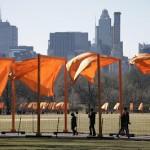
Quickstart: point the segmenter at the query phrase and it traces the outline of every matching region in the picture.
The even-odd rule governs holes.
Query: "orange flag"
[[[73,58],[69,61],[67,62],[66,67],[72,80],[74,81],[75,80],[74,77],[78,69],[78,67],[79,67],[81,62],[85,59],[91,56],[97,55],[95,53],[89,52],[85,52],[87,53],[83,53]]]
[[[80,65],[77,71],[78,75],[77,73],[75,77],[78,77],[79,75],[80,74],[86,78],[89,82],[93,83],[94,82],[95,74],[96,76],[97,66],[97,56],[93,56],[86,58]],[[100,68],[102,68],[114,63],[118,62],[119,59],[117,58],[105,56],[101,55],[99,60],[100,62],[99,61],[100,65]],[[84,62],[89,62],[87,63]],[[80,67],[81,65],[81,69]]]
[[[41,65],[40,74],[41,77],[40,82],[40,94],[42,95],[49,96],[53,96],[54,94],[54,89],[53,91],[55,81],[58,74],[63,64],[64,66],[65,64],[65,60],[64,58],[54,57],[49,57],[41,55],[40,58],[40,67]],[[25,84],[32,90],[36,92],[37,92],[38,76],[38,72],[37,74],[38,68],[38,59],[36,58],[31,58],[33,59],[28,59],[20,62],[16,62],[14,66],[14,71],[16,78],[20,80]]]
[[[74,58],[70,61],[68,62],[72,62],[69,65],[69,67],[67,68],[70,74],[72,79],[75,81],[80,74],[83,76],[89,81],[93,83],[94,81],[95,76],[97,69],[97,54],[93,53],[84,53]],[[101,68],[111,64],[119,61],[119,59],[117,58],[105,56],[101,55],[99,60],[100,60],[100,66]],[[66,64],[68,65],[68,63]],[[82,56],[84,57],[81,57]]]
[[[150,54],[139,54],[139,55],[134,57],[130,60],[130,64],[134,64],[143,74],[150,74]]]
[[[4,89],[6,85],[8,80],[8,76],[10,72],[11,68],[11,66],[14,60],[13,59],[1,58],[0,59],[0,96],[1,96]]]

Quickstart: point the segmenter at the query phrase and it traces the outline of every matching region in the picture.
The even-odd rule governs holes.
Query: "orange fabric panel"
[[[56,104],[56,110],[63,110],[64,108],[64,102],[60,102]]]
[[[13,59],[0,58],[0,96],[1,96],[4,89],[6,85],[8,80],[8,76],[10,72],[11,66],[13,62]]]
[[[42,56],[41,54],[40,58],[41,70],[41,77],[40,81],[41,83],[40,87],[41,95],[49,96],[53,96],[54,92],[53,89],[55,80],[63,64],[64,66],[65,62],[65,59],[54,57],[50,57]],[[38,59],[36,58],[31,59],[25,60],[21,62],[16,62],[16,63],[14,67],[14,71],[16,76],[17,77],[15,78],[20,80],[25,84],[32,90],[35,92],[37,92],[38,75],[37,70],[38,72]]]
[[[79,64],[73,77],[72,77],[75,81],[80,74],[83,76],[89,81],[93,83],[94,81],[95,76],[97,69],[97,55],[91,55],[93,56],[89,56],[79,61],[81,62],[78,63],[78,60],[73,61],[75,62],[74,64],[76,63]],[[100,66],[101,68],[109,65],[113,63],[119,62],[118,61],[119,59],[117,58],[105,56],[102,56],[101,54],[100,59]],[[69,70],[70,73],[73,70]]]
[[[46,102],[40,102],[40,109],[44,110],[47,109],[48,105],[48,103]]]
[[[130,104],[130,108],[129,106],[130,109],[128,110],[133,111],[134,109],[134,105],[132,101]]]
[[[28,109],[37,110],[37,102],[30,102],[27,107]]]
[[[53,106],[53,102],[50,102],[48,106],[48,109],[51,110]]]
[[[54,102],[53,103],[51,109],[51,110],[55,110],[56,108],[56,104],[58,103]]]
[[[22,103],[19,105],[19,109],[26,109],[27,104],[28,106],[27,102],[23,102],[25,103]]]
[[[97,57],[95,57],[95,59],[91,62],[90,63],[88,66],[84,66],[87,67],[82,71],[79,73],[86,78],[89,82],[94,83],[94,80],[97,69]]]
[[[133,57],[130,61],[130,63],[135,65],[143,74],[150,74],[150,54],[140,54],[140,55]]]
[[[4,102],[0,102],[0,110],[4,109],[5,107],[5,106]]]
[[[79,66],[82,61],[86,58],[97,54],[90,52],[85,52],[87,53],[83,53],[73,58],[69,61],[67,62],[66,67],[72,80],[74,81],[74,77]]]
[[[82,75],[87,78],[87,80],[91,82],[92,84],[94,81],[94,80],[97,70],[97,55],[93,61],[92,61],[90,65],[86,67],[86,69],[81,72],[81,76]],[[111,57],[100,56],[100,63],[99,61],[100,65],[100,68],[102,68],[112,64],[118,62],[119,59]]]

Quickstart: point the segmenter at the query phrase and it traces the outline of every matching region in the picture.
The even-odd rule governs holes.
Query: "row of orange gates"
[[[64,109],[64,102],[40,102],[40,109],[43,110],[61,111],[65,110]],[[22,103],[18,105],[18,109],[25,110],[37,110],[37,102],[28,102],[30,103],[25,102],[23,103]],[[101,106],[101,109],[104,111],[108,111],[109,109],[109,104],[110,103],[106,102]],[[120,106],[120,103],[117,102],[114,106],[113,109],[114,111],[118,111]],[[141,102],[138,107],[137,110],[142,111],[143,111],[144,107],[144,106],[143,102]],[[5,107],[7,106],[3,103],[5,102],[0,102],[0,110],[7,108]],[[132,103],[130,103],[129,108],[130,111],[133,111],[134,109],[134,104]],[[68,109],[69,111],[69,103],[67,107]]]
[[[104,111],[108,111],[109,109],[109,103],[107,102],[105,103],[101,106],[101,109]],[[144,106],[143,102],[141,102],[138,107],[137,110],[142,112],[144,110]],[[120,103],[117,102],[114,106],[113,109],[114,111],[118,111],[120,106]],[[129,106],[129,110],[132,111],[134,111],[134,103],[131,102]]]
[[[39,55],[35,58],[24,60],[20,62],[10,59],[0,59],[0,96],[6,86],[8,79],[8,75],[11,82],[12,102],[11,106],[12,120],[12,129],[11,131],[15,132],[15,121],[16,103],[16,99],[15,80],[19,80],[27,86],[33,91],[37,93],[37,135],[41,135],[40,130],[40,96],[54,96],[54,86],[56,78],[59,73],[60,69],[63,68],[64,78],[64,132],[67,132],[67,114],[68,92],[68,82],[67,75],[68,73],[73,82],[81,75],[86,78],[89,82],[94,83],[96,74],[98,79],[97,81],[98,87],[97,91],[98,95],[98,106],[101,106],[101,87],[100,83],[101,75],[101,68],[105,67],[114,63],[118,63],[119,88],[118,97],[120,104],[120,114],[123,109],[122,88],[122,78],[121,59],[113,57],[107,56],[103,56],[97,53],[87,52],[79,55],[67,62],[65,58],[46,56],[38,54]],[[101,137],[102,133],[101,112],[99,108],[99,134]]]
[[[117,58],[108,56],[104,56],[97,53],[88,52],[81,54],[72,59],[68,63],[65,58],[44,56],[39,54],[37,58],[25,60],[21,62],[17,62],[12,59],[0,58],[0,96],[1,96],[6,86],[8,80],[8,76],[11,82],[12,102],[12,106],[11,110],[12,114],[12,129],[11,131],[15,132],[15,121],[16,101],[15,80],[20,80],[29,87],[32,91],[37,92],[37,135],[41,135],[40,130],[40,96],[54,96],[54,82],[61,68],[64,67],[64,131],[67,132],[67,107],[68,97],[67,72],[72,80],[75,81],[80,75],[86,78],[89,82],[94,83],[96,74],[97,76],[97,81],[98,89],[97,87],[98,101],[98,106],[101,106],[101,86],[100,82],[101,78],[101,68],[117,63],[118,65],[118,80],[119,80],[118,84],[119,88],[118,97],[120,105],[120,114],[122,114],[124,102],[123,100],[122,79],[122,63],[120,58]],[[134,57],[130,62],[130,63],[135,65],[143,74],[150,74],[150,54],[145,54],[138,57]],[[99,135],[101,138],[102,134],[101,110],[101,109],[99,109]]]
[[[42,110],[46,110],[59,111],[63,111],[64,109],[64,102],[40,102],[40,109]],[[18,109],[23,110],[37,110],[37,102],[28,102],[30,103],[24,102],[26,103],[22,103],[18,105]],[[0,102],[0,110],[7,108],[5,107],[7,106],[3,103],[5,102]],[[66,107],[69,108],[69,105]]]
[[[47,102],[40,102],[40,109],[43,110],[52,110],[56,111],[54,110],[59,111],[63,111],[64,109],[64,102],[57,102],[59,103],[55,102],[49,102],[51,103]],[[37,110],[37,102],[32,102],[28,103],[23,103],[19,105],[19,109],[26,109],[33,110]]]
[[[40,109],[43,110],[56,110],[63,111],[64,109],[64,102],[40,102]],[[29,102],[31,103],[24,102],[26,103],[22,103],[19,105],[19,109],[26,109],[37,110],[37,102]],[[101,107],[102,110],[107,111],[109,110],[109,103],[107,102],[105,102]],[[114,105],[113,110],[115,111],[119,111],[120,107],[120,103],[118,102]],[[142,111],[143,111],[144,107],[144,106],[143,102],[141,102],[138,107],[137,110]],[[133,111],[134,109],[134,104],[132,103],[130,103],[129,108],[130,111]],[[67,108],[69,111],[69,104],[67,104]]]

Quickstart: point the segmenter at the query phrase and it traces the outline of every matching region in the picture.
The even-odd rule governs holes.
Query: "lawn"
[[[0,149],[5,150],[11,149],[18,150],[23,150],[30,149],[35,150],[33,149],[39,150],[37,149],[44,150],[48,150],[46,149],[53,150],[149,150],[150,148],[150,142],[142,141],[133,141],[115,140],[70,140],[60,139],[42,138],[1,138],[0,141]]]
[[[130,132],[135,134],[138,135],[150,135],[150,115],[149,113],[145,114],[135,113],[134,114],[130,114],[130,119],[131,125],[129,126],[130,130]],[[59,122],[58,131],[63,131],[64,127],[64,115],[62,114],[42,114],[41,117],[41,132],[53,132],[57,130],[57,127],[58,119],[59,117]],[[20,130],[27,132],[36,132],[37,122],[37,116],[35,115],[30,115],[17,115],[16,118],[16,130],[18,130],[20,118],[21,118]],[[116,133],[118,132],[119,128],[119,114],[104,114],[102,115],[103,121],[103,134]],[[78,124],[78,131],[81,132],[89,132],[88,126],[89,126],[88,114],[80,114],[80,112],[77,116]],[[10,131],[11,127],[11,116],[9,115],[0,115],[0,131]],[[70,115],[68,115],[68,129],[70,132]],[[96,129],[98,133],[98,116],[97,114],[96,121]]]

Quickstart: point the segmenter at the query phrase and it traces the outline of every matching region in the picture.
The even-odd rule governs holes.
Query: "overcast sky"
[[[33,45],[35,50],[43,54],[47,53],[49,34],[51,32],[77,31],[89,33],[89,40],[94,41],[95,31],[95,19],[97,23],[103,9],[108,9],[109,14],[112,19],[113,24],[113,14],[116,10],[121,12],[121,39],[124,43],[124,55],[131,57],[138,53],[138,43],[141,42],[150,43],[150,0],[0,0],[0,6],[2,14],[2,20],[4,21],[8,20],[11,24],[17,26],[19,31],[19,45]]]

